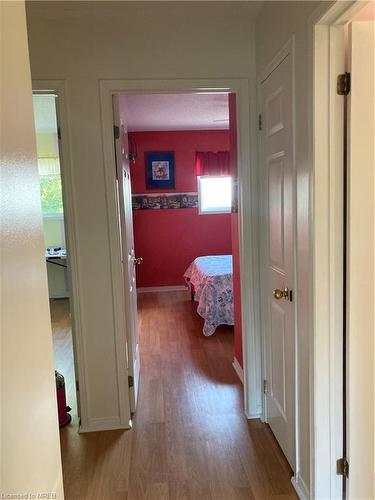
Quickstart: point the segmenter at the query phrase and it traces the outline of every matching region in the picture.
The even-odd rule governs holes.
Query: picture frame
[[[160,151],[158,152],[146,152],[145,155],[146,177],[146,185],[147,189],[175,189],[175,175],[174,152],[170,151]]]

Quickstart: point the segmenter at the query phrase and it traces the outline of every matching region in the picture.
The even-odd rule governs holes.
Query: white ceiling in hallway
[[[228,93],[195,93],[181,94],[143,94],[121,95],[121,104],[129,131],[197,130],[229,129]]]

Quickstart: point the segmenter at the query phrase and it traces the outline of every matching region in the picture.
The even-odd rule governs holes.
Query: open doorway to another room
[[[40,184],[46,264],[47,270],[55,369],[59,420],[59,427],[64,427],[69,424],[74,427],[78,427],[78,418],[75,375],[70,298],[70,282],[65,231],[63,188],[59,144],[59,134],[58,117],[56,108],[58,96],[52,93],[34,92],[33,97],[34,115],[37,145],[38,164]]]
[[[132,199],[132,224],[134,236],[134,261],[136,273],[140,354],[143,380],[140,386],[140,404],[148,399],[141,394],[153,387],[156,395],[172,391],[177,379],[180,386],[185,386],[187,402],[193,395],[209,406],[213,405],[225,412],[243,412],[243,385],[239,257],[238,212],[236,200],[236,159],[235,94],[206,93],[151,94],[122,94],[118,101],[122,133],[127,142]],[[149,370],[151,358],[158,355],[160,366]],[[229,108],[231,99],[233,116],[230,120]],[[162,366],[169,366],[168,373],[163,373]]]
[[[198,385],[192,392],[205,398],[204,392],[214,390],[223,396],[220,401],[229,407],[235,403],[243,409],[243,382],[240,294],[238,215],[236,189],[237,152],[235,118],[235,94],[206,93],[153,94],[135,94],[121,95],[118,101],[119,113],[122,118],[122,133],[127,140],[132,199],[132,227],[134,235],[134,259],[138,293],[138,317],[140,341],[141,365],[148,367],[147,358],[155,354],[168,356],[178,352],[181,359],[180,366],[201,376],[194,377]],[[233,115],[230,121],[230,101]],[[173,375],[168,382],[173,385]]]

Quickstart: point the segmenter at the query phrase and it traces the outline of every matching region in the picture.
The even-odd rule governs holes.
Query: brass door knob
[[[284,288],[284,290],[278,289],[273,290],[273,295],[276,300],[280,300],[281,298],[285,298],[285,300],[290,300],[290,292],[288,288]]]
[[[273,295],[276,300],[280,300],[284,295],[283,291],[279,289],[275,289],[274,291],[273,289]]]
[[[141,257],[133,257],[133,263],[139,265],[141,265],[143,262],[143,258]]]

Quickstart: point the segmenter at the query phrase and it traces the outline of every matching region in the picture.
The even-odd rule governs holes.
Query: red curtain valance
[[[212,152],[196,152],[195,163],[195,171],[197,176],[209,175],[214,176],[226,176],[230,175],[230,168],[229,151],[221,151],[216,153]]]

